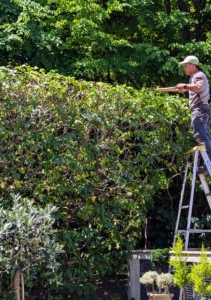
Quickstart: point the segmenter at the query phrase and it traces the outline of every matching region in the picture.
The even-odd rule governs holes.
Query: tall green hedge
[[[63,286],[58,287],[45,283],[49,299],[57,289],[57,295],[69,296],[73,299],[93,299],[94,275],[103,276],[124,270],[127,255],[143,237],[144,221],[148,210],[153,207],[153,199],[156,194],[168,189],[173,182],[172,176],[182,171],[184,166],[184,153],[195,144],[190,131],[187,99],[175,94],[162,94],[149,89],[136,90],[123,86],[113,86],[101,83],[77,81],[69,77],[65,77],[53,72],[46,73],[42,70],[33,69],[25,65],[16,69],[0,68],[1,89],[0,94],[0,141],[0,195],[5,207],[10,207],[9,193],[17,193],[29,197],[42,206],[50,202],[58,207],[55,226],[58,230],[58,238],[63,245],[66,252],[62,259]]]

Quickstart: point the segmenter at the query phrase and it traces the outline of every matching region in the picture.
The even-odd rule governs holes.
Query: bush
[[[57,255],[63,252],[61,246],[55,241],[55,233],[53,230],[52,226],[54,222],[52,215],[56,210],[56,208],[48,204],[44,209],[38,208],[34,205],[34,202],[27,199],[21,199],[21,197],[16,195],[12,195],[12,199],[13,203],[11,209],[5,209],[0,206],[0,263],[0,273],[11,273],[12,283],[12,289],[16,300],[20,300],[20,282],[22,286],[22,296],[24,299],[24,278],[26,273],[33,283],[33,276],[35,279],[36,268],[40,263],[45,264],[46,271],[43,269],[44,276],[48,276],[49,281],[58,286],[61,282],[61,278],[57,272],[59,264],[56,260]],[[1,295],[3,298],[5,294],[7,299],[9,293],[5,293],[5,284],[4,281],[4,294]]]
[[[15,69],[1,68],[0,79],[2,83],[0,109],[1,116],[0,125],[0,158],[2,171],[0,177],[0,194],[4,201],[5,209],[11,205],[8,196],[11,192],[19,193],[32,199],[41,207],[50,202],[58,207],[55,225],[58,230],[58,237],[64,248],[66,255],[61,262],[63,266],[62,273],[64,286],[61,291],[88,299],[94,285],[93,276],[98,275],[102,276],[124,271],[127,255],[143,237],[142,232],[147,211],[153,207],[153,197],[161,191],[166,191],[172,182],[171,175],[180,172],[183,168],[184,153],[194,144],[189,130],[189,114],[186,100],[177,95],[159,94],[152,90],[146,89],[139,91],[123,86],[114,87],[106,84],[80,81],[51,72],[46,74],[43,70],[32,69],[26,65]]]

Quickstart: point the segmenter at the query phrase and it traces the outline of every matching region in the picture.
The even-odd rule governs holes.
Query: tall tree
[[[182,73],[178,66],[177,62],[188,54],[195,54],[199,57],[205,70],[209,72],[211,67],[210,54],[211,50],[210,41],[210,35],[211,23],[209,17],[211,6],[210,1],[191,1],[187,0],[177,1],[128,0],[127,2],[122,0],[100,0],[78,1],[56,0],[52,2],[45,0],[36,1],[26,0],[11,0],[6,3],[0,0],[1,17],[0,24],[0,54],[1,64],[21,64],[25,62],[48,70],[55,69],[64,74],[84,79],[109,82],[113,84],[122,83],[132,85],[137,88],[147,85],[173,84],[181,79]]]

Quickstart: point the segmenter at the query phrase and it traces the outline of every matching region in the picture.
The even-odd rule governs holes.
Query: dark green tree
[[[0,250],[0,273],[8,272],[11,274],[12,282],[12,290],[14,294],[15,300],[25,299],[24,292],[24,274],[27,272],[33,272],[40,261],[45,262],[48,270],[48,276],[51,275],[51,279],[55,284],[59,284],[61,280],[57,271],[59,263],[55,260],[59,253],[62,253],[62,246],[57,243],[55,239],[55,233],[52,226],[54,222],[52,215],[56,210],[56,208],[48,204],[44,209],[36,207],[33,201],[27,199],[23,199],[17,195],[12,195],[12,205],[10,209],[5,208],[1,204],[0,211],[0,241],[1,245]],[[20,289],[22,297],[20,299]]]
[[[144,86],[173,85],[184,78],[180,78],[184,75],[177,63],[188,54],[193,54],[199,57],[205,71],[209,74],[211,66],[210,55],[210,26],[209,15],[211,7],[210,1],[175,1],[161,0],[154,2],[150,0],[141,1],[135,0],[125,1],[121,0],[81,1],[74,0],[70,1],[57,0],[53,2],[24,0],[6,1],[0,1],[1,16],[0,25],[0,64],[5,65],[13,65],[28,63],[32,66],[43,68],[47,71],[54,69],[63,74],[94,81],[101,81],[116,84],[120,83],[130,85],[139,89]]]

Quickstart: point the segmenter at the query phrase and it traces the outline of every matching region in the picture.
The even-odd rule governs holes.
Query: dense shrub
[[[32,199],[41,206],[51,203],[58,207],[55,226],[58,230],[58,238],[64,246],[65,254],[62,259],[63,286],[48,288],[50,284],[43,281],[49,299],[56,289],[57,294],[76,299],[93,299],[94,275],[107,275],[124,269],[127,255],[143,237],[144,221],[148,210],[153,207],[153,200],[155,196],[167,190],[173,182],[172,176],[183,171],[184,153],[195,144],[189,129],[189,114],[186,100],[178,95],[158,94],[154,90],[146,89],[139,91],[123,86],[114,87],[106,84],[80,81],[51,72],[46,74],[43,70],[32,69],[26,65],[15,69],[1,68],[0,77],[1,84],[0,101],[0,137],[1,141],[0,150],[1,171],[0,178],[0,195],[6,207],[10,206],[8,195],[13,192]]]

